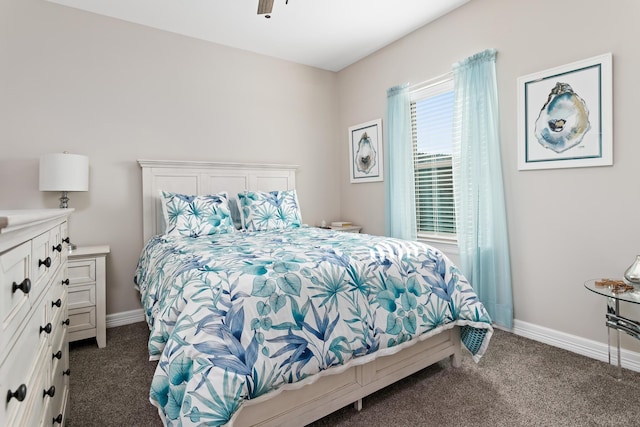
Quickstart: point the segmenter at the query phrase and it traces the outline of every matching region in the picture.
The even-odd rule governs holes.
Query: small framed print
[[[349,135],[350,175],[350,183],[356,183],[374,182],[383,180],[383,156],[382,133],[381,119],[376,119],[365,123],[349,127]]]
[[[612,142],[612,54],[608,53],[603,55],[524,76],[518,78],[518,170],[604,166],[613,165]]]

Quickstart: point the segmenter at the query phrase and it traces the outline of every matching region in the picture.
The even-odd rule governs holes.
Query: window
[[[422,89],[411,91],[411,114],[414,161],[417,234],[419,238],[455,240],[456,234],[452,168],[453,103],[454,101],[453,80],[450,78]]]

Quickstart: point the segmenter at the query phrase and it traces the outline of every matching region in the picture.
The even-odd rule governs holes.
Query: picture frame
[[[376,119],[368,122],[352,126],[348,128],[349,138],[350,180],[351,183],[361,183],[383,181],[384,164],[383,160],[382,125],[381,119]]]
[[[598,56],[523,76],[517,79],[518,101],[518,170],[585,167],[613,165],[612,127],[612,53],[607,53]]]

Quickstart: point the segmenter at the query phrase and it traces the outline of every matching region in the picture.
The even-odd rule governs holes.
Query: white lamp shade
[[[67,153],[54,153],[41,156],[39,166],[39,191],[88,191],[89,177],[89,161],[87,156]]]

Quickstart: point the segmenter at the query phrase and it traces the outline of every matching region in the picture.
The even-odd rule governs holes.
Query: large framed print
[[[518,170],[603,166],[613,165],[612,134],[612,54],[608,53],[599,56],[557,67],[518,78]]]
[[[372,121],[349,127],[349,145],[350,167],[350,183],[356,183],[374,182],[383,180],[383,157],[382,130],[381,119],[377,119]]]

